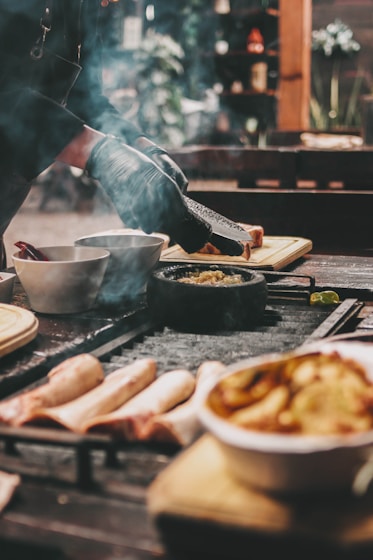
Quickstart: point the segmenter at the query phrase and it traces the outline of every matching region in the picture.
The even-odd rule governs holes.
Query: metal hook
[[[38,42],[31,48],[30,53],[31,58],[35,60],[40,60],[43,56],[44,47],[43,49],[44,43],[40,44],[40,41],[36,41]]]
[[[33,47],[31,48],[30,55],[34,60],[40,60],[43,56],[45,42],[47,33],[51,30],[50,15],[50,11],[49,7],[46,7],[44,16],[40,20],[40,26],[42,30],[42,35],[37,40]],[[46,22],[49,21],[49,24]]]

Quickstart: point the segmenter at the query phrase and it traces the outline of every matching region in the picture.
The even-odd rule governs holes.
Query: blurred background
[[[299,142],[300,133],[306,130],[359,135],[368,143],[372,143],[373,100],[373,0],[180,0],[173,2],[166,0],[103,0],[104,52],[104,88],[111,101],[125,117],[139,126],[157,143],[172,151],[195,145],[226,146],[252,146],[287,145]],[[14,241],[22,237],[37,244],[72,242],[78,235],[123,226],[111,204],[96,183],[88,179],[78,170],[56,163],[37,178],[25,203],[5,235],[5,242],[11,253]]]

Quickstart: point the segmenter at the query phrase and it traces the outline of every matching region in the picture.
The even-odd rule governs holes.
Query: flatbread
[[[13,496],[14,492],[21,482],[20,476],[16,474],[10,474],[0,470],[0,514],[8,504]]]
[[[39,322],[33,312],[20,307],[9,304],[0,303],[0,357],[6,355],[23,346],[34,339],[38,332]]]

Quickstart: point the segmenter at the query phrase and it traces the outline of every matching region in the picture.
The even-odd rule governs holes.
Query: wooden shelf
[[[248,8],[246,9],[242,8],[240,9],[233,9],[226,13],[222,14],[216,12],[218,16],[225,17],[238,17],[255,18],[267,16],[271,17],[276,18],[280,17],[280,10],[276,8]]]
[[[226,53],[222,54],[214,52],[215,56],[221,59],[233,57],[235,58],[240,57],[247,58],[253,60],[260,60],[265,59],[268,57],[279,57],[279,52],[275,50],[266,50],[262,53],[250,53],[246,51],[242,50],[231,50]]]
[[[272,113],[267,120],[266,125],[281,130],[297,130],[309,128],[312,13],[312,0],[279,0],[278,8],[258,9],[242,8],[221,16],[221,21],[230,23],[239,18],[240,29],[256,26],[260,28],[263,34],[265,45],[277,47],[266,49],[265,54],[251,54],[245,52],[245,46],[242,40],[231,44],[232,50],[222,54],[215,53],[216,63],[219,67],[218,72],[224,88],[223,98],[227,100],[231,97],[242,101],[240,109],[242,113],[245,96],[249,105],[248,111],[252,111],[252,104],[254,100],[250,91],[245,91],[249,86],[249,69],[245,68],[250,62],[262,60],[268,62],[268,84],[269,90],[276,90],[276,94],[265,92],[269,99],[278,99],[277,106],[271,108]],[[245,90],[242,94],[227,93],[231,85],[236,80],[242,83]]]
[[[276,90],[267,90],[264,92],[259,92],[252,90],[246,90],[237,93],[233,92],[227,91],[222,92],[221,96],[228,97],[234,97],[238,98],[239,97],[243,98],[248,97],[252,98],[256,96],[259,97],[273,97],[277,94]]]
[[[239,8],[221,16],[222,28],[227,34],[223,36],[230,48],[226,53],[215,53],[216,70],[223,87],[223,91],[220,96],[223,106],[233,113],[232,122],[243,115],[254,116],[258,119],[258,129],[263,130],[270,126],[275,127],[275,101],[278,84],[278,71],[280,54],[278,46],[278,20],[280,16],[280,10],[276,8],[250,7],[250,3],[241,2]],[[248,37],[253,28],[258,28],[263,36],[264,49],[262,53],[248,52],[246,48]],[[266,63],[266,68],[261,69],[263,74],[256,78],[255,63]],[[254,78],[261,82],[259,89],[254,89]],[[236,84],[241,84],[237,90],[233,89]]]

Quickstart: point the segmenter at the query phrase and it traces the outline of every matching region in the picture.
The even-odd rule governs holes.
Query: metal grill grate
[[[185,368],[195,373],[202,362],[208,360],[218,360],[227,365],[246,358],[272,352],[278,352],[290,350],[310,340],[333,334],[359,310],[360,305],[355,299],[345,300],[341,305],[331,308],[310,307],[305,299],[276,299],[272,297],[268,303],[262,323],[249,330],[201,334],[185,333],[166,328],[156,328],[148,322],[111,341],[109,347],[105,344],[94,352],[101,360],[107,373],[139,358],[150,357],[156,360],[159,375],[172,369]],[[97,459],[99,464],[96,474],[102,484],[117,477],[112,467],[117,465],[118,453],[123,459],[118,463],[126,466],[126,470],[119,469],[119,478],[127,481],[132,476],[127,466],[134,461],[137,466],[145,459],[147,466],[153,457],[151,473],[146,469],[136,467],[133,472],[144,472],[145,479],[151,476],[167,462],[169,453],[173,454],[174,450],[167,447],[162,450],[160,446],[140,445],[111,440],[108,436],[85,436],[49,428],[31,427],[13,428],[0,426],[0,457],[2,464],[10,469],[47,478],[51,477],[71,481],[75,478],[78,487],[84,489],[96,487],[92,471]],[[97,453],[103,453],[106,458],[103,463]]]
[[[333,334],[341,327],[341,323],[356,313],[357,301],[352,299],[333,309],[309,306],[306,301],[296,300],[279,301],[273,300],[269,302],[262,323],[249,330],[198,334],[175,331],[169,328],[155,329],[139,339],[131,340],[117,349],[110,357],[110,370],[129,363],[138,358],[151,357],[157,361],[159,373],[172,369],[182,367],[194,372],[204,360],[218,360],[226,364],[267,353],[290,350],[315,338],[321,338]]]

